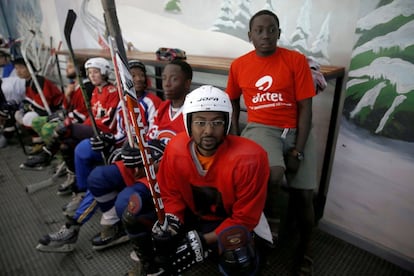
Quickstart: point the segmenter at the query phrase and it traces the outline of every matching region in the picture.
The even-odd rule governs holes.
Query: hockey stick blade
[[[75,56],[71,41],[71,35],[77,16],[73,9],[69,9],[67,15],[64,28],[64,34],[68,49],[70,58],[71,58],[74,64],[78,82],[80,87],[85,104],[87,109],[88,115],[90,117],[94,134],[97,137],[99,133],[96,123],[90,104],[89,100],[86,93],[86,89],[80,76],[79,68],[76,63]]]
[[[32,194],[38,191],[46,188],[51,186],[55,184],[54,178],[51,177],[47,179],[39,182],[37,183],[30,184],[26,186],[26,191],[28,194]]]
[[[77,16],[75,12],[72,9],[68,10],[64,28],[64,32],[65,38],[69,48],[72,48],[71,41],[71,35]]]

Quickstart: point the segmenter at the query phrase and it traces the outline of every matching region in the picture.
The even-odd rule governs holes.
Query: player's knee
[[[219,259],[219,267],[221,272],[225,275],[256,275],[258,268],[258,257],[250,232],[243,226],[234,226],[225,229],[218,235]]]

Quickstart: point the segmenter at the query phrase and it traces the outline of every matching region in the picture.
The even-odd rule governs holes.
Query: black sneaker
[[[92,248],[96,250],[100,250],[109,247],[129,241],[129,237],[125,231],[124,229],[121,221],[120,221],[113,225],[105,226],[104,226],[103,230],[99,233],[93,237],[92,242],[93,247]]]
[[[28,158],[23,164],[23,166],[30,168],[40,167],[44,167],[49,165],[52,159],[52,157],[49,153],[45,151],[41,151],[38,155],[35,155]]]

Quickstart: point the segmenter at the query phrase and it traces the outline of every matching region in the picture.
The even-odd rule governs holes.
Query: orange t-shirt
[[[270,56],[264,57],[257,56],[254,50],[234,60],[230,68],[226,91],[232,100],[236,99],[243,95],[247,110],[247,121],[283,128],[297,128],[297,102],[312,97],[316,95],[313,81],[311,71],[305,56],[296,51],[278,47],[275,53]]]

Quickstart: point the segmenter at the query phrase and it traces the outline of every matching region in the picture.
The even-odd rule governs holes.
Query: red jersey
[[[189,208],[194,214],[205,220],[219,220],[223,222],[214,230],[217,234],[227,227],[234,225],[243,225],[252,231],[258,223],[265,204],[268,178],[270,173],[267,154],[261,147],[252,141],[242,137],[227,135],[215,154],[213,162],[208,171],[204,171],[196,155],[194,144],[185,132],[172,139],[165,151],[158,172],[157,177],[166,213],[176,214],[183,223],[185,210]]]
[[[37,79],[41,88],[47,103],[48,103],[50,110],[53,112],[60,109],[64,96],[62,91],[59,90],[56,85],[49,80],[41,76],[37,76]],[[37,91],[33,82],[31,78],[30,80],[26,82],[26,90],[25,97],[24,101],[30,104],[37,113],[42,116],[48,114],[45,108],[40,95]]]
[[[88,117],[88,113],[84,99],[79,84],[76,87],[75,91],[71,94],[71,98],[69,101],[65,96],[64,98],[63,105],[64,109],[68,112],[68,117],[71,118],[73,123],[82,123]]]
[[[168,100],[161,102],[161,103],[154,117],[153,121],[150,121],[149,128],[147,136],[147,140],[158,140],[162,141],[165,145],[168,144],[171,139],[179,133],[185,132],[185,128],[182,113],[182,106],[172,117],[171,108],[171,101]],[[130,186],[134,184],[138,181],[143,183],[148,186],[147,177],[137,179],[134,175],[134,170],[125,167],[122,160],[114,162],[118,167],[123,178],[127,186]]]
[[[102,87],[100,92],[99,87],[95,87],[92,93],[91,104],[92,110],[98,129],[104,132],[109,133],[115,133],[117,124],[116,119],[116,114],[117,106],[119,102],[119,97],[117,89],[114,85],[109,83]],[[83,124],[91,125],[91,121],[89,116]]]
[[[278,47],[274,54],[270,56],[264,57],[257,56],[254,50],[234,60],[230,68],[226,91],[232,100],[239,98],[242,94],[247,110],[247,121],[283,128],[297,128],[297,102],[312,97],[316,95],[311,72],[306,57],[300,53],[296,51]]]

